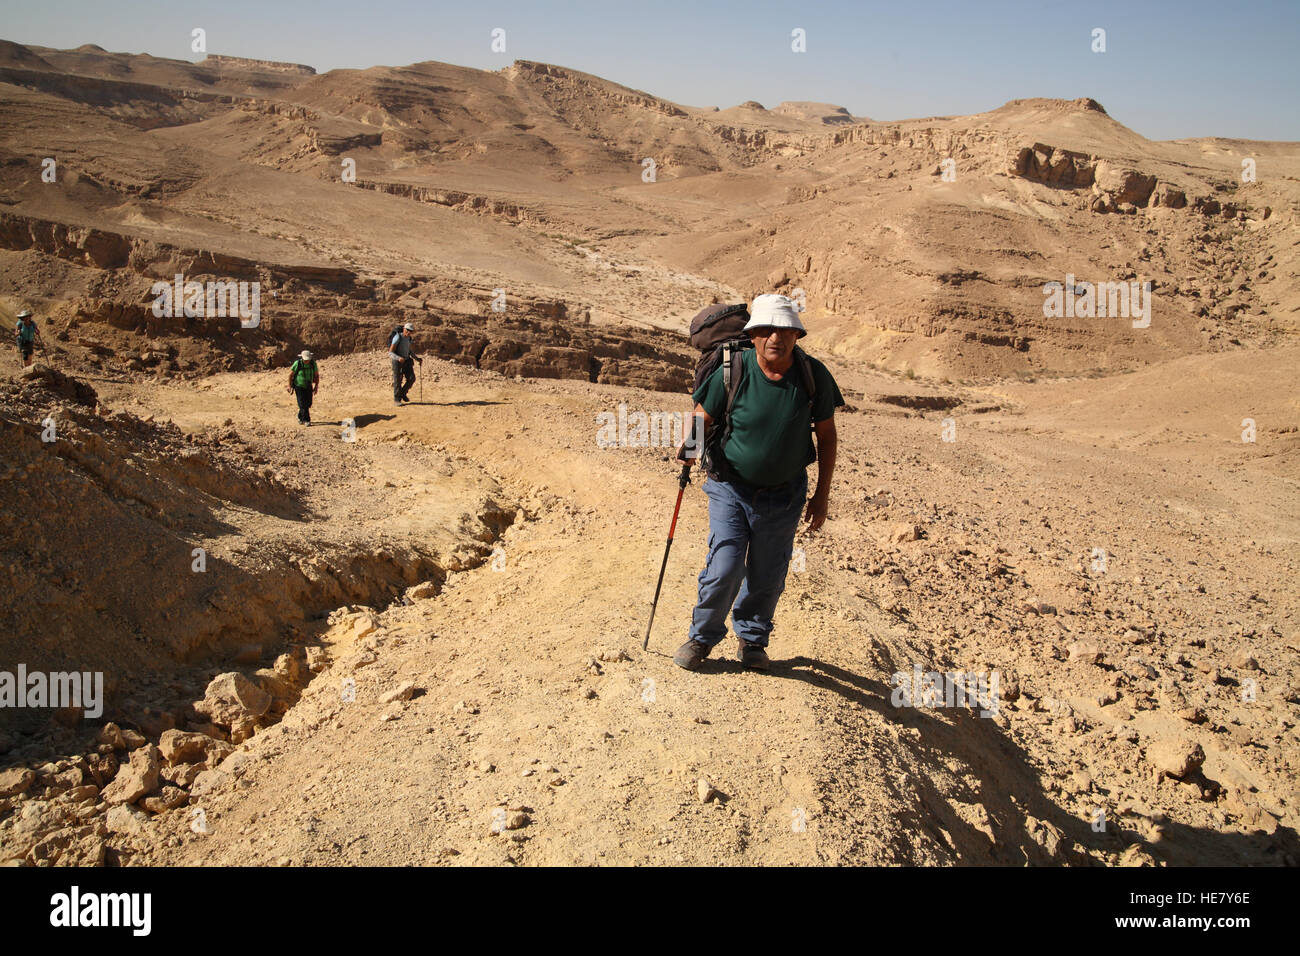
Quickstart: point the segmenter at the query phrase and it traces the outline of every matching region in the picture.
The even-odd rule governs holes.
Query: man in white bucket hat
[[[739,660],[747,667],[764,670],[770,665],[766,652],[776,606],[783,590],[801,513],[815,531],[825,522],[837,443],[833,410],[845,402],[833,377],[821,362],[804,354],[794,343],[807,334],[794,302],[786,296],[767,294],[755,297],[745,329],[755,347],[736,349],[694,392],[697,434],[705,434],[703,461],[708,477],[704,489],[709,498],[709,556],[699,578],[698,598],[687,642],[674,654],[674,662],[690,671],[699,668],[714,646],[725,638],[728,610],[739,642]],[[809,501],[806,467],[816,459],[819,466],[817,488]]]

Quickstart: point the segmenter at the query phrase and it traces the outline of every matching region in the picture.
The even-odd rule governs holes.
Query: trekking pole
[[[649,622],[643,643],[643,650],[647,649],[650,634],[661,589],[667,562],[673,539],[677,520],[685,488],[690,482],[690,472],[691,464],[688,462],[683,465],[679,480],[679,490],[670,527],[664,556],[659,574]]]
[[[420,404],[423,404],[422,391],[423,380],[422,369],[422,361],[419,365],[419,369],[417,373],[417,377],[419,382],[419,400]]]

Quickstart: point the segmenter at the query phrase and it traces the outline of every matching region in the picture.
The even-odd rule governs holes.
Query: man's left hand
[[[810,522],[809,530],[816,531],[820,529],[827,517],[828,505],[828,496],[815,494],[809,501],[805,513],[805,521]]]

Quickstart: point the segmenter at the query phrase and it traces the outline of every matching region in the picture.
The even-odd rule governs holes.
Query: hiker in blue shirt
[[[30,309],[24,309],[18,313],[16,331],[16,342],[24,368],[31,365],[34,347],[39,344],[44,349],[44,345]]]
[[[414,362],[422,363],[422,358],[414,353],[411,338],[415,326],[408,322],[392,336],[389,345],[390,358],[392,367],[394,404],[399,406],[405,402],[409,402],[408,391],[415,381]]]

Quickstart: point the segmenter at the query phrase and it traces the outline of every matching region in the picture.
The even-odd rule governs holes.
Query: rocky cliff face
[[[268,264],[209,250],[185,249],[126,235],[0,213],[1,249],[34,251],[92,270],[112,271],[112,281],[88,283],[105,294],[77,298],[62,307],[57,337],[82,351],[99,367],[127,373],[166,372],[185,374],[285,364],[307,346],[322,356],[382,348],[385,332],[404,321],[419,323],[419,350],[471,366],[513,376],[574,379],[675,391],[689,388],[695,360],[676,335],[648,330],[591,328],[586,307],[580,303],[513,296],[506,311],[493,311],[497,291],[430,277],[404,276],[364,277],[346,269],[310,264]],[[203,283],[236,280],[259,283],[260,325],[243,330],[237,315],[157,316],[154,310],[154,282],[173,283],[176,274]],[[147,350],[131,343],[149,341]]]
[[[202,63],[218,68],[261,71],[306,76],[316,76],[316,70],[310,66],[292,63],[213,54],[208,54]]]

